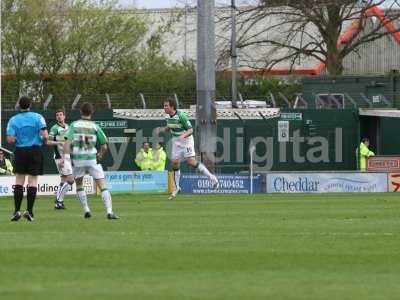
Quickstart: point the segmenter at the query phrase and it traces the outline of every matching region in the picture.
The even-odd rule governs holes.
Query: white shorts
[[[99,164],[94,160],[92,161],[84,161],[86,162],[78,161],[74,161],[73,174],[75,178],[79,178],[83,177],[87,174],[91,175],[95,180],[101,179],[105,178],[103,169],[101,164]]]
[[[194,139],[192,135],[182,140],[177,137],[172,138],[172,151],[171,149],[172,160],[176,160],[184,158],[195,157]]]
[[[62,159],[55,159],[56,166],[59,174],[62,176],[68,176],[73,174],[72,169],[71,161],[69,160],[64,160],[64,163],[62,167],[61,164]]]

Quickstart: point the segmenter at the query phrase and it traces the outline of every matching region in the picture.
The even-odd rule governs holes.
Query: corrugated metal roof
[[[400,118],[400,110],[388,109],[387,110],[383,109],[364,109],[360,108],[359,110],[359,114],[363,116],[385,117]]]
[[[276,118],[280,116],[280,108],[257,108],[255,109],[217,109],[217,119],[269,119]],[[166,115],[163,109],[113,109],[113,117],[117,118],[139,120],[165,120]],[[188,110],[181,110],[188,114],[189,119],[196,119],[196,112],[193,108]]]

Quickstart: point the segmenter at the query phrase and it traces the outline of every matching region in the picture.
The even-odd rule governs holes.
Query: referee
[[[42,115],[34,112],[30,112],[31,102],[30,98],[24,96],[19,99],[20,112],[9,120],[7,127],[7,142],[11,144],[15,142],[16,146],[14,154],[14,162],[16,178],[14,188],[14,195],[15,211],[10,221],[18,221],[22,216],[29,221],[34,221],[33,208],[37,192],[38,176],[43,174],[43,155],[41,151],[41,147],[44,141],[48,140],[48,134],[45,120]],[[25,178],[28,177],[27,194],[27,211],[22,215],[20,211],[24,190]]]

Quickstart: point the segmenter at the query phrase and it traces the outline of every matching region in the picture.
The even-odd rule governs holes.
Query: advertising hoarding
[[[182,174],[180,181],[180,185],[182,189],[182,192],[188,193],[203,194],[213,193],[230,194],[246,194],[250,193],[250,177],[247,175],[218,175],[219,185],[219,189],[217,190],[212,189],[212,184],[209,179],[205,176],[200,175]],[[261,193],[261,188],[262,176],[257,174],[253,178],[253,193]]]
[[[326,172],[316,173],[300,173],[295,172],[291,173],[267,173],[266,188],[267,193],[308,193],[343,192],[388,192],[387,173],[368,173],[362,172],[338,173],[334,172],[330,173]]]

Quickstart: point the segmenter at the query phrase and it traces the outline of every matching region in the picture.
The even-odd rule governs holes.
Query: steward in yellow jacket
[[[368,147],[369,147],[369,139],[367,138],[363,138],[360,144],[359,148],[357,148],[357,159],[358,157],[357,163],[359,170],[364,171],[366,171],[367,163],[367,157],[373,156],[375,155],[374,152],[370,151]]]
[[[157,171],[163,171],[165,170],[166,160],[167,155],[162,146],[160,143],[157,143],[155,150],[153,150],[153,166],[152,170]]]
[[[135,161],[136,165],[141,169],[139,170],[145,171],[152,170],[153,164],[153,159],[152,148],[151,150],[150,145],[148,142],[144,142],[146,143],[143,143],[143,148],[137,153]]]
[[[9,159],[5,158],[3,150],[0,149],[0,175],[13,175],[13,167],[11,162]]]

